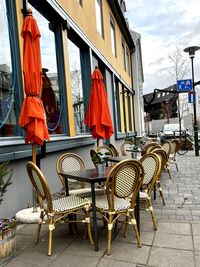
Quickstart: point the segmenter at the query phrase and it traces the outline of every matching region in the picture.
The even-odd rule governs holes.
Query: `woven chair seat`
[[[59,198],[55,200],[52,201],[53,206],[53,210],[56,212],[60,212],[75,209],[80,208],[86,206],[84,205],[89,205],[92,203],[87,199],[85,198],[84,200],[83,198],[73,195],[71,195],[71,196]],[[46,207],[44,206],[46,209],[47,207],[46,205]]]
[[[75,194],[79,197],[83,198],[87,198],[91,197],[91,188],[82,188],[84,189],[79,189],[71,190],[69,191],[69,195],[73,195]],[[96,188],[95,190],[95,194],[98,195],[103,195],[105,192],[104,188]]]
[[[116,211],[121,211],[126,210],[130,208],[130,202],[127,200],[115,197],[114,196],[115,210]],[[107,197],[106,195],[98,195],[96,198],[96,208],[102,210],[106,211],[109,210],[108,202]],[[89,200],[91,199],[89,198],[88,198]]]

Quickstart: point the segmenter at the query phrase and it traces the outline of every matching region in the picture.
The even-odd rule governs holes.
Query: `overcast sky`
[[[144,78],[144,94],[151,92],[156,88],[164,88],[174,83],[175,82],[174,78],[170,75],[171,63],[169,59],[169,54],[175,50],[176,43],[178,43],[181,51],[188,46],[200,46],[200,1],[198,0],[149,0],[126,0],[127,13],[125,14],[129,21],[130,28],[135,31],[141,34]],[[196,52],[194,61],[195,81],[200,81],[200,50]],[[189,64],[189,70],[187,74],[184,78],[191,78],[191,61]],[[183,57],[189,58],[188,54],[183,52]]]

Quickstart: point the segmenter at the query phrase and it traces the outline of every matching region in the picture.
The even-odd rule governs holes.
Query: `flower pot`
[[[15,224],[10,228],[2,232],[0,232],[0,260],[12,255],[15,252],[16,248],[16,224]],[[7,220],[9,219],[5,219],[3,220]]]
[[[104,173],[105,171],[105,165],[103,164],[96,164],[96,168],[98,173]]]

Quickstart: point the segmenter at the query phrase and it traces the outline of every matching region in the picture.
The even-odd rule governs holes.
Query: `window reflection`
[[[9,136],[15,136],[15,130],[17,119],[16,121],[15,107],[14,94],[14,90],[12,74],[11,55],[10,50],[10,46],[8,30],[8,24],[6,12],[6,7],[5,0],[1,0],[0,7],[0,19],[1,29],[0,52],[0,137]]]
[[[43,84],[41,92],[41,98],[43,102],[47,120],[47,125],[49,134],[62,134],[61,125],[61,118],[60,95],[60,90],[58,82],[58,75],[56,59],[55,41],[54,32],[50,30],[50,24],[48,20],[44,17],[36,10],[31,6],[32,12],[33,10],[33,15],[36,19],[41,36],[40,41],[41,50],[42,66],[42,74]]]
[[[86,128],[83,121],[84,121],[84,116],[85,112],[84,105],[83,91],[82,82],[82,74],[80,60],[80,49],[72,42],[68,39],[68,54],[70,55],[69,59],[70,67],[70,71],[71,85],[72,91],[73,107],[74,115],[75,133],[78,134],[86,132]]]

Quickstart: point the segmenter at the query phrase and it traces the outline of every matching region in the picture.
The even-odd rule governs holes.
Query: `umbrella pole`
[[[33,212],[37,212],[37,198],[36,193],[33,187],[32,191],[33,205]],[[36,164],[36,145],[34,142],[32,145],[32,162]]]
[[[97,137],[97,147],[99,147],[99,139]]]

